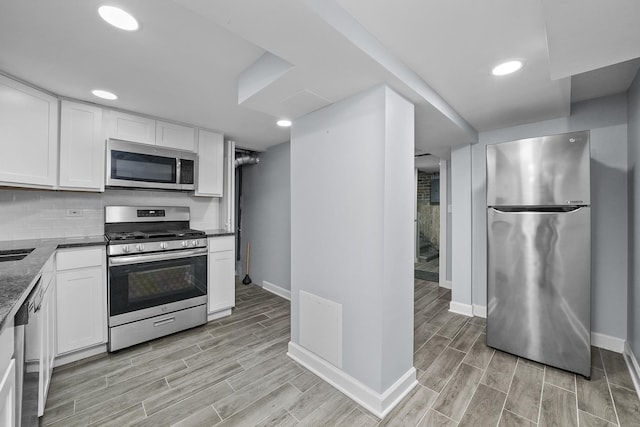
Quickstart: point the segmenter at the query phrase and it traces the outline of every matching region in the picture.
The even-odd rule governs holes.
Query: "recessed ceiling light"
[[[500,64],[494,67],[491,73],[496,76],[501,76],[513,73],[521,69],[523,65],[523,62],[518,60],[512,60]]]
[[[120,29],[128,31],[136,31],[139,27],[137,20],[130,14],[122,9],[112,6],[104,5],[98,8],[98,12],[102,19],[108,23]]]
[[[282,119],[284,120],[279,120],[277,121],[277,125],[281,127],[289,127],[293,124],[292,123],[290,120]]]
[[[97,89],[92,91],[92,94],[97,97],[109,100],[115,100],[119,97],[111,92]]]

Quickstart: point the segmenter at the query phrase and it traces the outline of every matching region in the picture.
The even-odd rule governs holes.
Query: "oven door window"
[[[112,150],[111,151],[111,179],[115,179],[162,183],[177,183],[177,160],[174,158]]]
[[[201,256],[136,264],[113,266],[109,267],[110,277],[109,286],[110,316],[114,316],[143,309],[206,295],[207,291],[207,258],[205,254]]]

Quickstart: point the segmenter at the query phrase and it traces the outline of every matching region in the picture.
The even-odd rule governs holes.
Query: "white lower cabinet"
[[[14,354],[14,335],[13,318],[7,322],[4,330],[0,336],[0,426],[16,426],[16,368]]]
[[[44,414],[45,405],[48,393],[56,352],[56,305],[55,290],[56,284],[55,277],[51,274],[48,285],[43,283],[44,290],[40,310],[38,314],[41,318],[40,349],[40,357],[39,361],[40,365],[39,387],[38,410],[38,417]]]
[[[234,236],[222,236],[218,237],[209,238],[209,254],[208,302],[208,312],[213,313],[228,309],[230,309],[235,306],[235,255]]]
[[[60,355],[106,343],[107,339],[106,267],[105,248],[78,249],[59,250],[57,256],[57,354]]]
[[[0,425],[10,427],[16,426],[16,389],[15,359],[11,359],[9,364],[5,371],[0,373]]]

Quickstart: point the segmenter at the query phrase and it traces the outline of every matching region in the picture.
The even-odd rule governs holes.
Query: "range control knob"
[[[194,246],[194,247],[198,245],[198,241],[197,240],[193,240],[192,242],[192,246]]]
[[[144,245],[142,244],[138,244],[136,247],[137,251],[141,252],[142,251],[144,250]]]
[[[167,249],[167,243],[165,242],[161,242],[160,245],[161,249]]]
[[[188,242],[186,241],[182,241],[182,247],[186,247],[184,248],[188,247]]]
[[[127,253],[130,251],[129,245],[126,245],[122,246],[122,252]]]

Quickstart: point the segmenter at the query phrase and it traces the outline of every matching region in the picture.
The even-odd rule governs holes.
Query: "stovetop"
[[[190,229],[181,229],[179,230],[128,231],[108,232],[105,234],[108,240],[107,253],[109,257],[113,257],[127,255],[140,255],[161,252],[172,252],[188,250],[192,251],[196,249],[202,251],[206,252],[207,244],[206,233],[202,231]]]
[[[150,255],[156,252],[172,252],[185,251],[201,253],[206,251],[207,245],[206,232],[190,228],[190,216],[188,207],[158,207],[106,206],[105,211],[105,235],[108,241],[107,254],[111,257],[138,255]]]

